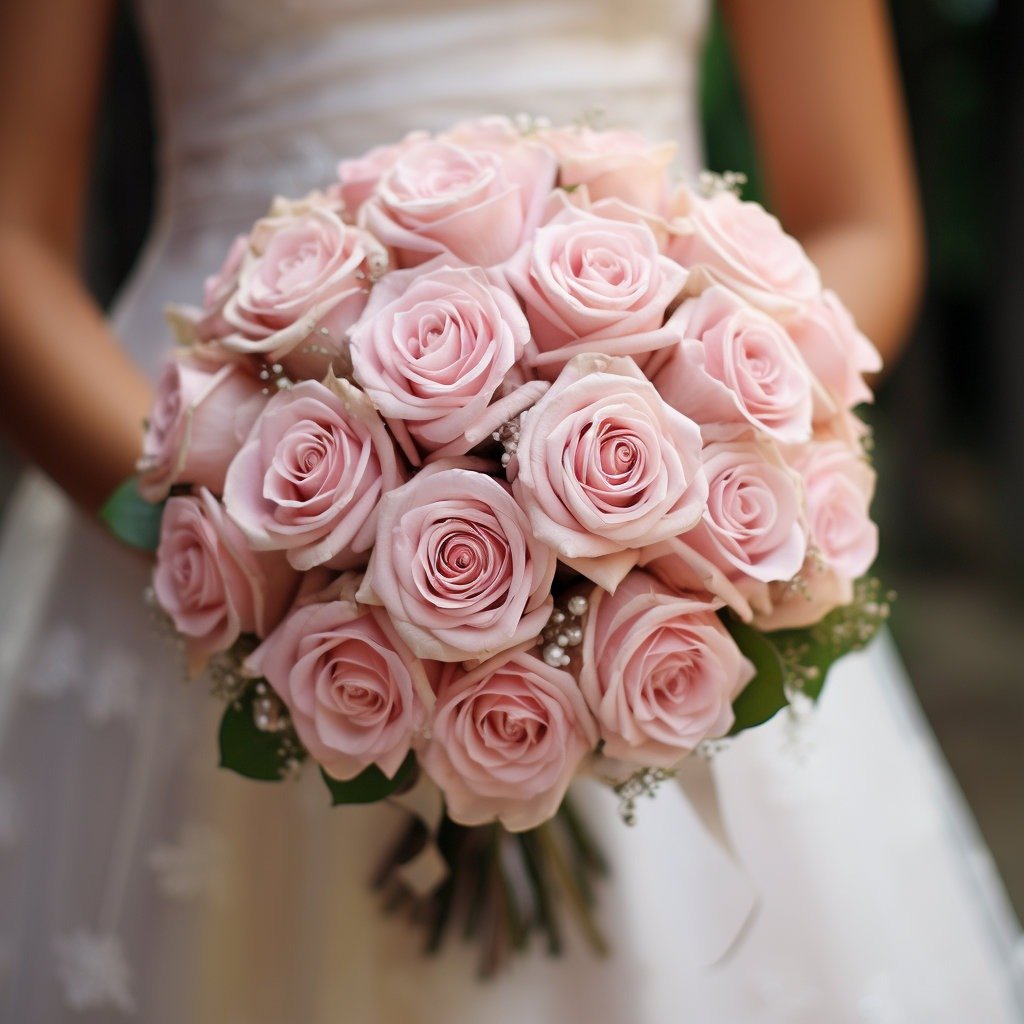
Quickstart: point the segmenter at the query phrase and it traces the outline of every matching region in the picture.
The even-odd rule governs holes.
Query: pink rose
[[[642,552],[638,563],[674,590],[724,601],[745,621],[750,621],[757,611],[769,607],[768,582],[791,579],[801,569],[808,545],[803,522],[802,482],[798,474],[785,463],[774,444],[765,441],[739,440],[707,444],[703,457],[709,488],[708,505],[698,526],[677,537],[651,545]]]
[[[746,577],[763,582],[792,579],[803,563],[807,546],[802,521],[802,498],[800,477],[785,464],[774,445],[752,440],[710,443],[703,451],[703,464],[709,487],[708,501],[701,522],[694,528],[680,537],[681,542],[694,548],[718,566],[732,581]]]
[[[378,146],[361,156],[340,161],[337,171],[339,182],[337,189],[348,214],[355,215],[363,204],[371,197],[379,182],[393,167],[403,151],[430,138],[426,132],[416,131],[407,134],[399,144]]]
[[[722,191],[709,198],[701,198],[683,187],[679,197],[685,212],[677,227],[678,231],[668,250],[670,256],[688,269],[698,268],[711,282],[725,285],[755,306],[774,315],[790,315],[819,297],[821,286],[819,274],[799,243],[784,232],[778,220],[756,203],[741,200],[730,191]]]
[[[530,652],[529,644],[499,655],[467,672],[455,666],[445,666],[430,727],[430,741],[420,755],[421,766],[445,794],[447,815],[463,825],[478,825],[497,820],[510,832],[531,829],[554,816],[583,759],[598,741],[592,720],[572,674],[550,666]]]
[[[878,548],[878,529],[870,519],[869,508],[874,489],[875,473],[860,451],[838,441],[816,442],[792,454],[793,462],[803,477],[806,494],[807,516],[812,545],[827,566],[848,579],[855,579],[867,572],[876,557]]]
[[[424,664],[408,650],[381,609],[361,609],[350,595],[338,594],[335,598],[297,606],[246,662],[254,672],[265,677],[289,709],[296,731],[312,757],[335,779],[352,779],[372,763],[390,778],[397,772],[426,721],[426,708],[434,699]]]
[[[444,256],[421,269],[389,273],[375,286],[365,313],[350,335],[354,375],[384,417],[390,421],[400,441],[406,433],[411,436],[410,456],[418,463],[418,451],[431,452],[460,440],[448,454],[461,455],[470,449],[465,434],[483,419],[494,397],[521,356],[530,330],[516,300],[498,276],[483,269],[447,266]]]
[[[585,126],[564,128],[540,133],[542,140],[553,149],[560,162],[559,184],[568,188],[585,185],[592,200],[615,199],[647,211],[664,212],[667,205],[670,185],[667,169],[675,154],[676,146],[673,142],[654,143],[639,133],[619,130],[597,131]]]
[[[609,218],[566,206],[536,232],[531,243],[518,253],[505,270],[511,285],[523,301],[532,332],[531,361],[555,370],[575,355],[588,352],[641,358],[647,353],[676,342],[681,336],[672,323],[664,324],[667,309],[682,291],[687,279],[686,271],[659,253],[656,236],[645,223]]]
[[[402,483],[403,475],[390,436],[366,395],[346,381],[329,376],[325,384],[306,380],[272,396],[227,472],[224,495],[227,511],[258,550],[282,549],[296,568],[306,570],[323,563],[339,569],[355,563],[373,544],[378,503],[382,494]]]
[[[705,738],[725,736],[734,722],[732,703],[756,672],[753,665],[743,656],[709,604],[675,594],[646,573],[633,570],[612,595],[595,588],[584,632],[580,688],[597,721],[605,756],[641,766],[671,769]]]
[[[812,557],[805,562],[794,584],[774,583],[769,587],[764,601],[755,610],[752,621],[755,628],[768,632],[777,630],[802,628],[815,625],[836,608],[849,604],[854,598],[854,582]]]
[[[797,316],[786,323],[787,330],[811,371],[833,398],[846,408],[872,400],[872,393],[864,379],[864,374],[878,372],[882,367],[881,358],[871,342],[857,328],[852,316],[832,291],[824,291],[821,300],[809,305]],[[831,410],[825,405],[815,419],[827,417]]]
[[[556,549],[569,565],[611,591],[638,559],[636,549],[691,529],[701,518],[707,497],[707,483],[701,464],[701,436],[697,425],[665,404],[632,360],[579,355],[566,366],[545,396],[522,417],[517,455],[511,466],[514,493],[539,538]]]
[[[249,244],[249,235],[239,234],[234,240],[220,268],[213,274],[207,276],[204,281],[204,297],[202,311],[196,321],[196,329],[197,339],[201,342],[207,342],[231,332],[231,328],[223,318],[223,308],[237,286],[239,275]]]
[[[362,207],[361,222],[395,252],[400,266],[410,267],[446,251],[465,263],[489,267],[506,261],[535,229],[546,197],[554,184],[556,167],[553,154],[539,143],[523,138],[491,138],[483,137],[466,146],[438,140],[422,142],[403,151],[389,173],[378,184],[375,195]]]
[[[243,632],[265,637],[278,622],[291,601],[299,579],[281,555],[253,552],[210,491],[202,489],[195,495],[168,498],[163,514],[153,585],[159,606],[170,616],[177,631],[184,637],[189,668],[195,675],[211,654],[229,649]]]
[[[685,339],[663,356],[658,367],[651,370],[651,379],[667,402],[705,427],[717,425],[751,425],[781,443],[799,443],[811,437],[812,378],[792,340],[774,319],[745,303],[724,287],[713,286],[697,298],[685,300],[673,318]]]
[[[418,473],[410,482],[384,496],[379,510],[377,538],[358,600],[385,606],[403,639],[417,655],[441,661],[482,659],[539,635],[552,608],[550,588],[556,565],[555,553],[533,534],[525,514],[518,506],[506,484],[475,470],[489,468],[482,460],[441,460]]]
[[[236,288],[225,304],[222,315],[232,331],[221,340],[226,348],[241,353],[261,356],[268,362],[281,362],[292,376],[322,376],[332,362],[341,367],[345,358],[345,333],[360,315],[366,303],[370,280],[386,266],[386,252],[367,232],[344,223],[338,211],[325,200],[313,199],[289,205],[281,200],[269,216],[255,225]]]
[[[147,423],[140,463],[139,492],[149,501],[157,502],[165,498],[174,484],[185,483],[203,486],[218,494],[222,491],[227,468],[264,404],[261,382],[238,363],[212,364],[188,356],[172,354],[166,361],[158,383],[155,399]]]

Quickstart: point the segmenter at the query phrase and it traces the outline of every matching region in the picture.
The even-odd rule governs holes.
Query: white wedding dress
[[[382,912],[367,885],[373,859],[401,819],[391,806],[330,810],[315,772],[295,784],[259,785],[217,768],[216,725],[221,706],[199,686],[179,683],[176,653],[156,634],[142,603],[147,565],[76,514],[50,484],[33,475],[14,500],[0,547],[0,1016],[5,1024],[140,1020],[150,1024],[513,1024],[675,1024],[897,1024],[1005,1024],[1023,1019],[1013,990],[1016,925],[987,855],[923,723],[888,639],[841,663],[817,712],[795,729],[784,717],[731,745],[712,762],[740,870],[717,851],[676,788],[642,804],[636,828],[621,823],[612,795],[594,788],[584,799],[614,868],[603,894],[603,921],[615,951],[604,961],[575,945],[557,962],[537,950],[491,984],[475,980],[473,950],[455,943],[435,960],[419,957],[416,933]],[[161,183],[156,228],[113,316],[114,329],[150,374],[170,341],[160,311],[168,300],[194,301],[235,234],[260,214],[275,191],[297,194],[330,179],[337,157],[481,113],[530,111],[566,121],[599,107],[614,121],[680,140],[687,173],[700,165],[695,80],[706,13],[703,0],[570,0],[138,0],[159,102]],[[728,954],[709,966],[742,922],[751,893],[757,905]]]

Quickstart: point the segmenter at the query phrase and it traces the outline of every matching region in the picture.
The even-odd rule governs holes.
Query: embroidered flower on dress
[[[64,695],[74,688],[82,674],[84,648],[82,633],[78,628],[68,623],[62,623],[53,629],[46,643],[42,645],[36,666],[27,682],[27,693],[43,699],[55,699]]]
[[[70,1009],[82,1011],[112,1008],[127,1014],[136,1012],[136,1003],[131,991],[131,974],[120,939],[116,935],[91,932],[84,928],[55,937],[53,946],[56,959],[56,968],[66,1004]]]
[[[21,837],[21,811],[16,790],[12,781],[0,776],[0,850],[9,849],[16,845]]]
[[[133,719],[137,710],[139,699],[139,678],[141,674],[141,665],[137,657],[123,650],[108,649],[93,672],[89,690],[85,697],[85,707],[87,718],[99,724],[104,724],[116,718]]]
[[[224,894],[226,877],[226,845],[222,835],[212,827],[204,823],[185,823],[177,842],[160,844],[149,853],[148,862],[156,877],[158,887],[163,895],[177,900],[190,900],[204,895],[215,900]]]

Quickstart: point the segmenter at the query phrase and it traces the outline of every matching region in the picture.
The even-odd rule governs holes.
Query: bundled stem
[[[608,871],[604,857],[574,806],[567,798],[553,820],[526,832],[512,834],[497,824],[467,828],[444,818],[436,840],[451,872],[442,885],[427,897],[415,897],[398,881],[394,870],[421,846],[426,837],[421,825],[411,823],[382,862],[374,878],[374,886],[383,891],[386,909],[405,913],[425,927],[425,950],[431,954],[439,952],[450,935],[461,932],[463,941],[476,943],[479,953],[479,974],[486,979],[497,973],[513,953],[527,949],[534,934],[542,937],[549,955],[559,956],[564,947],[566,910],[595,954],[605,955],[609,948],[593,914],[596,903],[595,882]]]

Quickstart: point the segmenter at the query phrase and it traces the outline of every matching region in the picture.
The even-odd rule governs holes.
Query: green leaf
[[[138,492],[138,477],[129,477],[117,488],[101,509],[100,515],[115,536],[128,545],[153,552],[158,546],[164,503],[154,504],[144,500]]]
[[[289,761],[301,760],[306,755],[291,729],[275,732],[262,731],[256,727],[253,711],[257,681],[253,681],[239,697],[228,704],[223,715],[219,731],[220,765],[247,778],[264,781],[279,781],[287,775]]]
[[[733,703],[735,721],[729,735],[734,735],[768,721],[788,703],[784,687],[785,677],[779,654],[767,635],[744,623],[730,614],[724,614],[723,622],[742,652],[754,665],[757,671],[755,676]]]
[[[332,805],[373,803],[384,799],[402,787],[413,778],[416,768],[416,759],[411,750],[393,777],[389,779],[376,765],[371,765],[353,779],[345,781],[334,779],[321,769],[322,776],[330,792]]]
[[[742,651],[755,665],[758,673],[733,704],[736,721],[729,735],[734,735],[768,720],[789,703],[787,692],[798,691],[815,701],[819,698],[831,667],[844,655],[867,645],[888,617],[890,604],[895,596],[884,591],[880,582],[871,576],[856,581],[853,601],[836,609],[813,626],[765,633],[741,622],[730,613],[722,613],[722,620]]]
[[[853,602],[835,609],[816,624],[806,628],[777,631],[767,635],[779,653],[785,670],[791,675],[792,684],[813,700],[820,696],[831,667],[846,654],[866,647],[888,617],[890,605],[895,595],[885,592],[879,580],[873,577],[865,577],[855,582]]]

